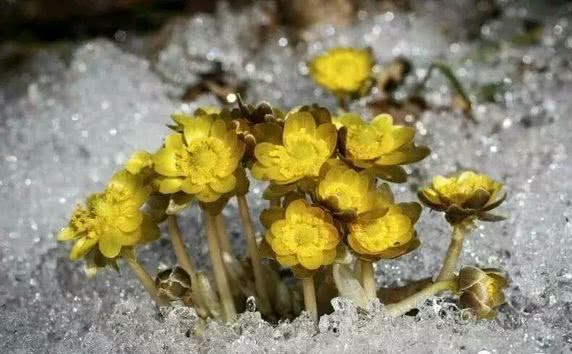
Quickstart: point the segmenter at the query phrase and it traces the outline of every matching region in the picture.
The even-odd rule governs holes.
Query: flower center
[[[355,127],[348,127],[347,148],[351,155],[361,160],[372,160],[383,154],[383,147],[382,142],[383,134],[371,126],[365,125],[360,125]]]
[[[189,155],[185,160],[185,174],[191,178],[195,184],[205,184],[211,182],[216,178],[218,170],[222,170],[228,163],[230,152],[225,147],[223,142],[218,139],[211,137],[209,137],[204,139],[193,141],[189,144],[188,149]]]

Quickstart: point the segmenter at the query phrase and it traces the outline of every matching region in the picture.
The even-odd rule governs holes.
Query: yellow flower
[[[317,177],[322,166],[333,153],[336,146],[336,130],[334,125],[330,123],[325,123],[317,125],[314,116],[309,111],[294,111],[287,114],[281,141],[263,142],[256,145],[254,153],[257,160],[253,166],[251,172],[254,177],[261,180],[268,180],[279,185],[292,183],[300,180],[305,177]]]
[[[385,212],[390,203],[390,198],[375,190],[375,179],[365,171],[357,172],[346,165],[342,164],[336,164],[328,170],[320,181],[316,189],[316,195],[319,202],[333,212],[336,213],[348,214],[353,217],[376,209],[380,209]]]
[[[501,305],[505,302],[505,297],[502,290],[507,286],[507,281],[504,275],[499,271],[495,269],[480,269],[472,266],[468,266],[461,269],[459,276],[459,291],[461,292],[460,301],[463,308],[468,308],[479,318],[485,318],[490,319],[496,317],[496,311],[493,309]]]
[[[306,201],[299,199],[290,203],[285,210],[276,208],[271,212],[265,214],[264,222],[268,229],[265,239],[276,255],[276,259],[281,265],[291,267],[301,266],[305,270],[313,271],[324,265],[332,264],[336,255],[336,247],[341,239],[330,215],[320,208],[309,206]]]
[[[235,172],[240,162],[244,152],[244,144],[237,139],[236,133],[229,128],[224,120],[211,115],[202,115],[189,120],[184,125],[183,133],[173,133],[166,138],[164,147],[155,154],[153,159],[155,171],[163,177],[158,188],[161,193],[170,194],[182,191],[188,194],[196,196],[198,200],[207,203],[216,201],[224,194],[230,192],[235,188],[236,182]]]
[[[502,184],[483,174],[478,174],[471,171],[466,171],[452,176],[448,178],[441,176],[434,177],[431,185],[419,191],[418,196],[421,201],[429,207],[438,211],[445,211],[447,220],[451,223],[456,224],[462,222],[473,217],[485,221],[496,221],[503,220],[503,217],[489,213],[487,212],[497,207],[504,201],[506,194],[501,195]]]
[[[376,261],[382,258],[396,258],[417,248],[419,244],[414,226],[421,212],[421,208],[419,204],[415,203],[403,203],[390,206],[387,212],[383,216],[375,218],[360,218],[349,225],[349,231],[348,242],[353,251],[361,258],[371,261]]]
[[[310,72],[312,79],[319,85],[339,96],[360,94],[366,90],[368,81],[370,80],[372,68],[375,63],[370,50],[366,49],[363,50],[351,48],[336,48],[330,50],[324,54],[313,58],[309,64]]]
[[[370,122],[365,122],[358,114],[347,113],[335,119],[334,123],[340,129],[340,148],[343,158],[356,167],[370,169],[379,177],[394,182],[405,182],[407,173],[398,165],[410,164],[421,160],[430,154],[430,150],[426,147],[417,147],[414,143],[415,130],[413,128],[393,124],[393,118],[387,114],[378,115]]]
[[[122,247],[126,247],[138,245],[152,241],[158,238],[159,234],[158,228],[149,215],[143,213],[140,209],[149,196],[150,189],[143,186],[142,178],[125,171],[120,171],[113,176],[104,192],[92,195],[88,198],[85,206],[78,206],[73,213],[68,226],[62,229],[56,238],[61,241],[76,240],[69,257],[74,261],[85,256],[96,246],[105,258],[114,258],[118,256]]]

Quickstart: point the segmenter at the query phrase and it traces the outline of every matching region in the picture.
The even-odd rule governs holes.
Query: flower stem
[[[443,291],[457,291],[457,278],[453,278],[447,280],[434,283],[428,286],[416,293],[396,303],[388,305],[385,308],[391,317],[397,317],[402,315],[415,308],[419,303],[436,294]]]
[[[184,243],[183,243],[176,215],[169,215],[167,219],[168,225],[168,229],[172,245],[177,259],[177,263],[189,274],[193,282],[195,281],[195,272],[194,267],[185,249]]]
[[[206,211],[203,211],[205,218],[205,224],[209,254],[213,270],[215,281],[222,304],[224,317],[227,323],[236,319],[236,311],[233,299],[230,290],[218,242],[216,226],[216,216],[213,215]]]
[[[157,305],[162,306],[166,305],[167,301],[163,299],[159,296],[153,279],[152,278],[138,261],[135,256],[127,256],[123,257],[128,265],[139,281],[143,286]]]
[[[361,267],[362,283],[365,293],[367,297],[370,301],[377,297],[376,292],[376,288],[375,273],[373,263],[368,261],[360,260]]]
[[[216,214],[216,224],[218,240],[220,248],[222,251],[231,255],[233,254],[232,252],[232,248],[229,240],[224,221],[222,214],[218,214],[217,216]]]
[[[444,261],[443,266],[436,280],[437,281],[441,281],[449,279],[454,277],[454,272],[456,267],[462,250],[465,233],[464,228],[460,225],[454,225],[453,228],[451,241]]]
[[[264,278],[264,276],[261,265],[261,260],[257,243],[246,197],[243,195],[237,195],[237,199],[241,221],[245,233],[248,251],[250,257],[253,270],[256,290],[256,292],[261,302],[261,307],[266,310],[270,311],[270,303]]]
[[[305,309],[309,314],[311,318],[314,322],[318,321],[317,305],[316,298],[314,282],[313,277],[309,277],[307,278],[303,278],[302,281],[304,301]]]

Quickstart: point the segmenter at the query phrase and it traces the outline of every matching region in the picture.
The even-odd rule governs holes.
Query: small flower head
[[[163,177],[159,186],[159,192],[166,194],[170,194],[182,191],[190,195],[194,195],[199,201],[207,203],[216,201],[223,195],[232,191],[236,185],[236,178],[235,174],[244,153],[244,143],[238,140],[235,132],[227,125],[226,121],[212,114],[198,116],[183,123],[183,132],[169,135],[165,140],[164,147],[155,154],[153,159],[155,171]]]
[[[310,72],[312,79],[319,85],[332,92],[337,96],[356,95],[362,94],[366,90],[371,77],[371,72],[374,64],[374,60],[370,50],[366,49],[363,50],[351,48],[335,48],[322,55],[313,58],[309,64]]]
[[[414,142],[415,130],[410,127],[394,125],[392,117],[386,113],[376,117],[370,122],[365,122],[359,115],[348,113],[336,118],[334,122],[340,131],[340,148],[342,157],[356,167],[370,169],[379,177],[394,182],[404,182],[406,178],[405,171],[399,166],[420,161],[430,153],[428,148],[415,146]]]
[[[418,219],[422,209],[418,203],[402,203],[390,206],[387,212],[383,216],[374,218],[360,218],[349,225],[349,229],[348,244],[352,249],[360,258],[371,261],[376,261],[383,258],[386,259],[396,258],[413,250],[419,246],[419,242],[416,236],[414,225]]]
[[[306,271],[315,271],[323,265],[332,264],[336,256],[336,248],[340,240],[338,230],[334,227],[332,217],[320,208],[310,206],[305,200],[299,199],[292,202],[284,209],[274,209],[260,217],[268,228],[265,240],[275,254],[275,258],[281,265],[295,268],[299,267]]]
[[[498,221],[504,218],[487,212],[502,204],[506,195],[501,195],[502,184],[483,174],[478,174],[471,171],[466,171],[449,177],[437,176],[433,178],[432,184],[423,189],[418,192],[418,197],[424,204],[433,209],[439,211],[444,211],[446,215],[446,219],[452,224],[460,223],[468,219],[476,218],[486,221]]]
[[[286,118],[282,135],[280,141],[264,142],[257,144],[254,150],[256,161],[252,168],[252,174],[256,179],[267,180],[280,185],[294,183],[306,177],[318,177],[323,164],[328,160],[333,153],[336,146],[336,130],[334,125],[330,123],[317,124],[317,120],[311,112],[298,110],[289,113]]]
[[[92,195],[88,198],[85,206],[80,205],[74,211],[68,226],[62,229],[56,238],[61,241],[75,240],[70,255],[71,260],[76,260],[85,256],[97,246],[99,251],[103,257],[110,259],[116,258],[120,254],[122,247],[130,247],[146,243],[157,239],[159,235],[158,228],[151,218],[140,210],[150,194],[150,189],[143,186],[142,178],[125,171],[120,171],[113,176],[104,192]]]
[[[507,284],[506,278],[499,270],[493,269],[480,269],[472,266],[468,266],[461,269],[459,276],[459,283],[460,301],[463,308],[467,308],[479,318],[494,318],[496,314],[495,308],[501,305],[505,302],[505,297],[503,291]]]
[[[386,211],[390,203],[389,199],[375,189],[375,179],[365,171],[357,172],[343,163],[336,163],[325,172],[324,176],[319,182],[316,189],[316,195],[318,202],[336,215],[341,214],[349,216],[351,219],[376,209]]]

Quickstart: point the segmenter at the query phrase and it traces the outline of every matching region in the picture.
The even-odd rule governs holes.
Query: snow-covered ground
[[[572,170],[572,148],[572,5],[543,7],[541,2],[504,3],[502,18],[488,21],[481,29],[481,41],[460,40],[475,12],[471,0],[453,1],[415,1],[413,13],[359,14],[360,22],[349,28],[320,27],[308,32],[309,44],[292,46],[280,29],[259,46],[251,33],[262,18],[256,10],[229,11],[223,7],[215,16],[204,15],[179,21],[159,49],[149,49],[143,38],[120,44],[100,39],[72,46],[58,46],[40,50],[15,70],[0,73],[0,346],[2,353],[97,353],[108,352],[135,353],[185,352],[292,353],[566,353],[572,350]],[[400,55],[412,60],[419,78],[436,58],[450,63],[474,99],[476,125],[454,112],[435,110],[426,112],[416,124],[421,140],[433,149],[432,155],[412,169],[413,176],[407,185],[396,187],[400,200],[413,199],[412,187],[429,181],[432,175],[452,172],[461,168],[474,168],[490,174],[505,183],[509,196],[500,211],[510,218],[501,223],[483,225],[469,237],[462,255],[463,264],[499,267],[509,272],[511,282],[497,320],[476,322],[461,319],[447,298],[433,298],[416,316],[389,320],[378,310],[365,315],[343,300],[335,300],[335,312],[322,318],[316,330],[306,317],[274,326],[261,321],[257,313],[245,313],[232,327],[210,321],[202,335],[194,335],[196,316],[188,307],[158,312],[128,271],[118,274],[109,270],[88,281],[80,265],[69,262],[67,246],[55,243],[54,234],[65,223],[73,207],[89,193],[98,190],[134,149],[154,149],[161,143],[171,111],[216,103],[215,97],[206,94],[187,104],[180,100],[182,87],[198,81],[198,74],[209,70],[215,61],[220,61],[224,69],[247,84],[248,101],[265,100],[283,107],[315,102],[335,109],[334,101],[307,78],[304,62],[313,55],[335,45],[371,46],[380,64]],[[448,227],[441,215],[424,212],[418,226],[422,247],[399,260],[379,263],[379,282],[395,284],[436,274],[448,243]],[[190,210],[182,221],[190,251],[207,268],[206,251],[196,210]],[[173,265],[175,259],[165,238],[141,250],[141,258],[149,270]],[[545,26],[539,43],[519,47],[512,40],[524,17],[541,20]],[[430,102],[446,105],[450,93],[445,81],[437,77],[430,81]],[[484,102],[477,94],[486,83],[501,86],[493,102]],[[226,209],[230,231],[240,232],[234,207]],[[261,211],[259,184],[250,197],[255,216]],[[359,101],[351,109],[365,113],[365,101]]]

